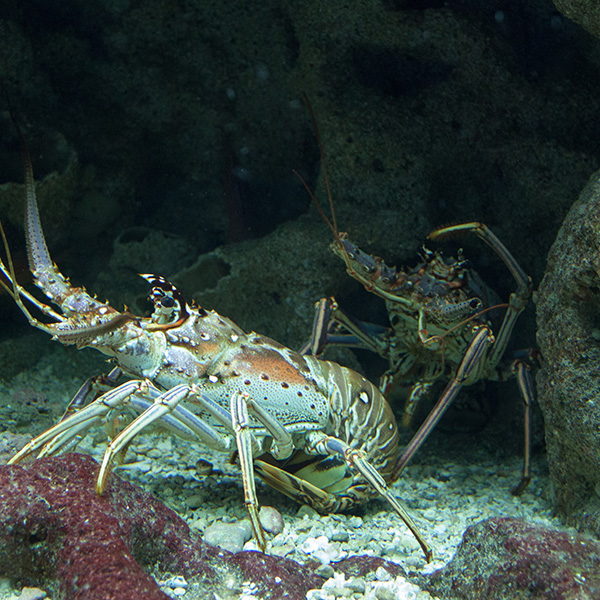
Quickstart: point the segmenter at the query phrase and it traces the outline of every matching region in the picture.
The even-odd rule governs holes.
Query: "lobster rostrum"
[[[144,318],[114,309],[69,282],[51,261],[41,226],[30,159],[24,152],[26,199],[26,234],[29,264],[35,283],[58,309],[43,303],[17,283],[6,238],[0,226],[7,256],[6,265],[0,260],[0,270],[9,283],[1,282],[32,326],[47,333],[60,343],[94,348],[114,359],[118,366],[99,385],[83,384],[62,420],[30,442],[9,461],[14,465],[30,455],[52,455],[77,442],[90,427],[107,421],[112,438],[104,454],[97,481],[98,495],[106,489],[111,468],[136,435],[155,423],[186,440],[202,442],[216,451],[238,453],[245,498],[257,545],[264,551],[267,542],[260,522],[254,475],[294,499],[305,502],[322,512],[344,511],[376,495],[384,497],[413,533],[429,561],[432,552],[402,503],[388,489],[399,455],[398,430],[391,410],[380,390],[355,372],[340,365],[300,354],[265,336],[247,332],[216,312],[188,304],[175,286],[157,275],[142,275],[151,287],[152,315]],[[137,415],[121,432],[110,428],[111,416],[133,411]],[[36,319],[29,305],[42,312],[49,324]],[[121,373],[130,378],[119,383]]]
[[[359,321],[344,312],[333,297],[321,299],[317,304],[311,339],[300,352],[317,356],[329,345],[342,345],[372,350],[389,361],[389,369],[381,378],[379,388],[386,394],[395,380],[410,386],[402,419],[404,425],[409,426],[418,403],[433,387],[438,380],[447,379],[448,383],[436,404],[404,450],[395,468],[393,477],[397,477],[424,442],[461,389],[482,379],[502,380],[515,375],[525,408],[524,429],[525,447],[523,472],[519,484],[512,490],[515,495],[522,493],[530,480],[530,415],[534,394],[532,381],[529,371],[532,354],[514,360],[507,369],[502,359],[517,319],[528,303],[532,288],[532,281],[505,246],[486,225],[478,222],[465,223],[436,229],[429,234],[429,240],[443,240],[451,236],[467,233],[475,234],[497,253],[516,281],[516,288],[506,304],[491,305],[487,288],[459,251],[456,259],[423,248],[422,259],[415,267],[396,269],[385,264],[384,260],[363,251],[345,233],[338,230],[322,144],[313,110],[307,100],[319,147],[324,178],[332,219],[328,218],[312,192],[301,179],[321,215],[333,233],[332,252],[344,260],[348,274],[363,285],[366,290],[384,299],[391,327],[384,327]],[[506,309],[497,334],[488,318],[488,311],[499,308]]]

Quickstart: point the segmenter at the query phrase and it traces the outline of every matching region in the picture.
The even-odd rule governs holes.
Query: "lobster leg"
[[[334,297],[320,299],[315,305],[315,316],[313,322],[311,338],[300,350],[300,354],[309,354],[315,356],[321,354],[327,345],[335,345],[367,349],[377,353],[384,357],[388,355],[386,336],[389,332],[389,328],[374,324],[362,322],[352,318],[340,309]],[[336,329],[339,325],[349,332],[348,334],[337,334]]]
[[[396,480],[414,455],[420,448],[463,386],[477,371],[482,364],[489,345],[493,343],[494,339],[488,327],[482,326],[469,346],[458,368],[455,376],[449,383],[431,412],[408,444],[397,463],[392,476],[392,481]]]
[[[251,431],[247,409],[248,395],[238,392],[232,396],[230,403],[233,427],[234,427],[244,490],[245,504],[248,511],[255,539],[260,550],[264,552],[266,548],[266,537],[259,518],[259,509],[254,476],[253,459],[256,447],[255,439]]]
[[[433,383],[424,381],[418,381],[411,388],[407,399],[405,403],[404,410],[402,416],[402,424],[404,428],[410,427],[415,411],[423,398],[426,397],[433,386]]]
[[[85,405],[90,395],[102,393],[116,387],[123,371],[119,367],[115,367],[107,374],[88,378],[80,387],[69,403],[63,415],[60,420],[64,420],[72,414],[82,409]]]
[[[61,421],[45,432],[35,438],[21,449],[15,456],[11,458],[8,464],[14,464],[19,462],[29,455],[41,450],[44,455],[54,454],[70,440],[95,424],[103,417],[115,408],[123,405],[132,394],[139,392],[144,383],[139,381],[129,381],[102,396],[87,407],[65,419]],[[44,448],[49,443],[48,451]]]
[[[517,496],[522,494],[527,487],[531,479],[530,468],[531,440],[531,414],[533,401],[535,397],[533,381],[530,372],[529,366],[523,360],[516,360],[513,364],[512,369],[516,377],[524,408],[524,456],[523,471],[521,479],[518,485],[511,490],[512,494]]]
[[[249,396],[244,394],[245,401],[248,410],[259,422],[263,424],[272,437],[274,441],[269,450],[269,452],[275,459],[279,460],[288,458],[293,453],[293,438],[283,425],[266,410]]]
[[[163,421],[166,416],[178,418],[185,426],[196,434],[199,440],[208,446],[222,452],[230,451],[229,437],[224,436],[215,429],[188,411],[179,410],[178,404],[190,396],[197,397],[199,404],[211,412],[214,403],[198,391],[196,387],[185,384],[180,384],[159,395],[149,407],[133,421],[110,442],[105,453],[96,484],[98,494],[102,494],[105,488],[112,463],[120,451],[127,446],[133,438],[150,425],[157,421]],[[219,419],[228,414],[219,406]],[[228,427],[231,431],[231,417],[228,421]],[[193,420],[186,418],[188,414]]]
[[[305,451],[313,454],[338,456],[344,460],[352,470],[357,471],[379,495],[385,498],[416,538],[425,555],[427,562],[431,560],[432,552],[407,510],[401,502],[393,496],[385,481],[377,471],[368,461],[362,451],[352,448],[340,439],[327,435],[321,432],[312,432],[307,436],[309,443]]]

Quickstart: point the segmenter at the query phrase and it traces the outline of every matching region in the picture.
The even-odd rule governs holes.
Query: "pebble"
[[[183,576],[175,576],[165,580],[164,585],[174,589],[177,588],[187,588],[188,584],[186,580]]]
[[[194,494],[187,497],[185,501],[188,507],[193,510],[201,507],[205,502],[205,496],[202,494]]]
[[[380,585],[375,587],[374,591],[375,593],[375,597],[378,600],[397,600],[398,596],[397,595],[397,591],[394,586],[390,585]]]
[[[302,518],[306,516],[312,519],[318,519],[320,516],[318,512],[315,509],[308,505],[301,505],[296,514],[297,517]]]
[[[363,594],[366,589],[366,584],[364,579],[360,578],[352,577],[346,583],[346,587],[354,592]]]
[[[269,549],[269,553],[276,556],[283,557],[288,555],[294,552],[296,548],[294,544],[287,542],[281,545],[271,546]]]
[[[217,522],[206,528],[202,537],[204,541],[212,545],[216,546],[234,553],[239,552],[244,548],[244,544],[249,541],[252,536],[248,526],[242,522],[228,523]]]
[[[339,561],[347,556],[347,552],[341,550],[339,543],[330,543],[326,536],[320,536],[316,538],[310,537],[303,542],[300,549],[305,553],[325,564],[335,561]]]
[[[197,475],[205,477],[211,475],[213,471],[213,464],[205,459],[199,459],[195,464],[195,471]]]
[[[326,579],[328,579],[334,576],[334,570],[332,566],[328,564],[321,564],[315,571],[316,574]]]
[[[37,588],[29,587],[24,587],[21,592],[19,599],[22,600],[39,600],[46,599],[47,595],[45,591],[41,589]]]
[[[349,533],[345,530],[335,530],[331,536],[331,540],[335,542],[346,542],[350,539]]]
[[[363,525],[363,519],[360,517],[356,516],[352,516],[347,520],[347,524],[349,527],[356,528],[361,528]]]
[[[275,535],[283,532],[284,526],[283,516],[274,508],[269,506],[262,506],[259,513],[259,517],[261,524],[266,532]]]
[[[375,572],[375,578],[379,581],[389,581],[393,578],[392,577],[388,571],[383,567],[378,567]]]

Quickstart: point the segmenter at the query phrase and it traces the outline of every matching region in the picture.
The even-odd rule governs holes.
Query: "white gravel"
[[[330,564],[347,556],[368,554],[401,564],[407,573],[429,573],[441,567],[451,559],[467,526],[490,517],[499,516],[523,517],[530,523],[559,524],[552,516],[549,482],[544,457],[534,458],[532,483],[521,497],[515,497],[509,492],[518,480],[522,461],[518,456],[499,463],[481,449],[465,446],[464,455],[450,463],[443,447],[431,439],[393,487],[394,494],[406,503],[433,550],[433,561],[427,564],[417,543],[398,517],[389,510],[386,502],[375,500],[368,503],[360,515],[337,515],[321,516],[308,506],[300,506],[265,485],[258,484],[259,499],[263,505],[275,507],[283,517],[283,529],[277,522],[273,525],[276,535],[269,536],[267,552],[302,562],[311,559],[320,561],[323,586],[308,593],[309,600],[332,600],[336,598],[429,600],[431,596],[401,577],[393,578],[383,569],[370,578],[346,578],[339,574],[334,575]],[[126,464],[116,470],[119,475],[151,491],[187,521],[191,528],[201,534],[229,524],[235,529],[238,541],[231,542],[247,549],[255,549],[246,520],[242,486],[238,466],[229,462],[229,457],[166,435],[148,433],[138,437],[130,447]],[[100,462],[106,443],[106,436],[102,427],[94,430],[81,443],[78,450],[92,455]],[[0,580],[0,600],[36,600],[50,597],[35,589],[13,590],[6,580]],[[160,582],[164,591],[176,599],[195,600],[194,589],[181,578]],[[239,599],[257,600],[256,589],[247,589]],[[61,395],[73,391],[61,385]],[[57,388],[47,393],[56,400]],[[27,384],[35,387],[36,383],[30,379]]]
[[[323,588],[308,593],[308,600],[330,600],[341,597],[385,600],[385,598],[427,600],[432,597],[401,577],[393,578],[384,570],[369,578],[346,578],[334,573],[329,564],[352,555],[373,555],[398,563],[409,573],[429,573],[445,565],[452,558],[467,526],[490,517],[499,516],[521,517],[532,523],[560,525],[552,516],[545,460],[539,457],[533,461],[533,480],[521,497],[511,495],[510,490],[518,480],[522,459],[516,457],[501,463],[493,461],[488,454],[475,448],[466,448],[464,460],[449,464],[434,441],[419,457],[420,463],[408,467],[401,480],[392,485],[394,493],[406,503],[434,551],[433,561],[427,564],[415,539],[384,501],[375,500],[366,505],[362,515],[319,515],[309,506],[300,506],[265,485],[259,485],[259,497],[263,505],[276,507],[283,517],[283,530],[269,539],[267,552],[302,562],[312,558],[322,563]],[[237,465],[232,465],[226,455],[211,453],[201,446],[193,446],[175,438],[149,434],[140,437],[130,450],[129,463],[118,469],[120,475],[153,492],[188,522],[191,528],[201,534],[229,523],[234,532],[245,531],[243,549],[256,549],[247,521],[241,481]],[[87,438],[79,448],[100,460],[104,446],[101,434],[95,439]],[[198,458],[210,461],[214,467],[210,476],[198,475],[196,465]],[[193,595],[179,593],[186,600],[194,600]]]

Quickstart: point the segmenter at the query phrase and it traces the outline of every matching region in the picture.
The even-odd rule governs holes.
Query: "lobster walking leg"
[[[482,327],[472,341],[458,369],[456,374],[447,386],[434,407],[411,440],[400,457],[394,470],[392,480],[397,479],[408,463],[425,441],[467,380],[476,371],[485,355],[488,347],[494,340],[488,327]]]
[[[253,457],[256,452],[256,445],[254,437],[251,432],[247,407],[248,395],[240,392],[232,396],[230,404],[231,408],[232,421],[235,433],[244,491],[245,504],[248,511],[255,539],[259,548],[264,552],[266,548],[266,538],[259,517],[259,506],[256,492],[253,463]]]
[[[386,483],[379,473],[368,461],[362,451],[352,448],[341,440],[324,434],[320,432],[310,434],[310,445],[306,451],[317,454],[326,454],[340,457],[354,470],[359,472],[363,477],[381,496],[385,498],[401,518],[417,540],[423,551],[428,562],[432,559],[432,552],[407,510],[399,500],[393,496]]]
[[[529,367],[526,363],[521,360],[516,360],[513,366],[513,370],[516,376],[519,389],[524,407],[524,458],[522,475],[521,480],[510,492],[516,496],[521,495],[528,485],[531,479],[530,466],[531,442],[531,414],[533,401],[535,397],[534,386]]]

